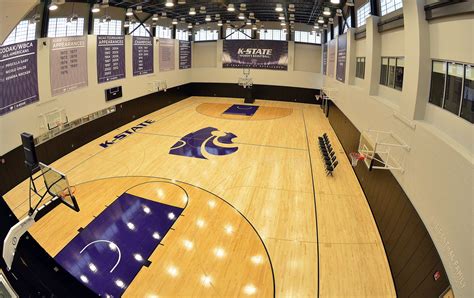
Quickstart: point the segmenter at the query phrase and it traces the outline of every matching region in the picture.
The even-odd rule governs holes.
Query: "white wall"
[[[320,73],[320,58],[314,58],[321,50],[320,46],[311,46],[313,50],[307,50],[302,52],[303,57],[295,58],[295,42],[288,42],[288,48],[289,54],[288,71],[264,70],[251,69],[251,76],[254,84],[272,85],[281,86],[290,86],[304,88],[320,89],[322,86],[322,77]],[[209,42],[194,42],[193,49],[195,52],[193,65],[212,65],[211,59],[215,56],[215,66],[195,68],[192,73],[192,82],[237,83],[239,77],[242,77],[242,70],[238,69],[222,68],[222,60],[223,40],[219,40],[210,47]],[[295,59],[314,64],[314,72],[295,70]],[[216,56],[209,53],[203,54],[197,54],[208,51],[212,51],[214,45]]]
[[[159,44],[155,40],[154,61],[154,74],[139,76],[132,76],[132,41],[131,36],[126,36],[126,57],[126,79],[123,79],[101,84],[97,83],[96,46],[96,36],[91,35],[87,37],[88,47],[88,87],[69,92],[55,97],[51,96],[49,59],[50,51],[48,38],[38,39],[38,67],[39,93],[40,101],[0,117],[0,129],[1,133],[0,154],[4,154],[20,144],[19,134],[25,131],[38,135],[41,131],[39,115],[57,108],[64,108],[69,119],[73,120],[110,106],[118,104],[153,92],[150,85],[152,81],[166,80],[168,88],[185,84],[190,81],[191,70],[177,70],[179,66],[178,41],[175,41],[175,71],[159,72]],[[111,102],[105,102],[104,90],[119,85],[123,87],[123,97]],[[42,45],[45,40],[47,45]]]
[[[356,49],[352,54],[348,53],[346,69],[346,74],[351,64],[355,65],[355,56],[366,56],[366,69],[365,80],[347,80],[344,84],[324,75],[323,82],[324,88],[335,89],[332,98],[336,104],[360,131],[371,129],[392,131],[411,146],[411,151],[407,153],[404,173],[393,171],[394,175],[407,194],[426,226],[439,252],[447,272],[456,297],[471,297],[474,292],[473,282],[474,254],[474,216],[473,212],[474,190],[474,129],[473,125],[449,112],[428,103],[431,58],[450,59],[474,64],[474,45],[472,41],[474,20],[471,15],[444,19],[428,24],[424,18],[423,1],[404,0],[405,30],[401,29],[379,33],[376,25],[377,17],[370,17],[367,21],[367,28],[364,48],[360,47],[361,41],[354,41],[354,30],[349,30],[348,49],[355,43]],[[383,87],[377,88],[380,71],[380,57],[391,56],[405,56],[405,75],[402,92]],[[425,111],[421,118],[415,111],[419,106]],[[399,120],[394,114],[400,115],[405,120]]]

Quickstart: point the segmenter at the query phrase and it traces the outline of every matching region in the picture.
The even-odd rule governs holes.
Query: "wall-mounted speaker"
[[[117,86],[119,87],[115,87],[108,89],[105,90],[105,95],[106,101],[108,101],[116,99],[122,97],[122,86]]]
[[[34,139],[33,135],[25,132],[21,134],[21,138],[25,157],[25,163],[30,170],[32,171],[38,167],[38,160],[35,148]]]

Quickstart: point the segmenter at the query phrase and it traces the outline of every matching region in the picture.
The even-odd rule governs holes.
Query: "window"
[[[171,35],[172,29],[168,27],[160,26],[156,26],[156,37],[161,38],[171,39],[172,37]]]
[[[403,7],[403,5],[402,0],[381,0],[380,2],[381,16],[385,15],[399,9]]]
[[[441,107],[443,102],[444,94],[444,88],[446,76],[447,66],[446,62],[437,61],[433,61],[432,64],[431,82],[430,95],[429,102],[438,106]]]
[[[152,36],[151,33],[151,27],[148,25],[144,24],[142,25],[138,23],[131,23],[129,27],[129,33],[133,36],[137,36],[148,37]]]
[[[176,39],[179,40],[187,41],[189,40],[188,35],[188,31],[184,30],[176,30]]]
[[[460,103],[461,99],[461,95],[463,82],[464,70],[464,65],[456,63],[448,63],[448,74],[446,79],[445,96],[443,107],[445,109],[452,112],[452,113],[459,114]]]
[[[460,116],[474,124],[474,73],[473,71],[474,65],[465,65],[464,87],[463,98],[461,106],[461,111]]]
[[[473,79],[474,77],[472,71],[473,65],[454,62],[437,61],[433,61],[432,66],[430,94],[429,102],[445,109],[455,114],[472,123],[474,123],[474,86]]]
[[[122,21],[120,20],[111,20],[107,21],[103,19],[95,18],[94,21],[94,27],[93,34],[96,35],[122,35]]]
[[[380,84],[399,90],[402,90],[403,83],[404,69],[404,57],[382,57],[381,70],[380,80]]]
[[[209,30],[201,29],[195,32],[195,41],[210,41],[217,40],[218,38],[218,34],[217,30]]]
[[[264,40],[278,40],[285,41],[287,40],[286,31],[284,31],[281,29],[261,29],[257,32],[259,32],[259,39]]]
[[[77,21],[71,22],[67,22],[67,18],[50,18],[48,26],[48,37],[55,37],[76,36],[80,36],[84,35],[84,18],[78,18]]]
[[[28,20],[23,20],[25,21],[22,21],[16,26],[5,40],[3,44],[4,45],[8,45],[21,42],[33,40],[36,38],[36,23],[34,23],[30,24]]]
[[[370,14],[370,2],[368,2],[357,9],[357,28],[366,24],[366,19]]]
[[[309,43],[316,44],[321,44],[321,35],[315,31],[308,32],[306,31],[295,31],[295,42]]]
[[[251,29],[241,29],[227,28],[226,31],[225,35],[225,39],[231,40],[246,39],[251,39],[252,34]]]
[[[365,75],[365,57],[356,57],[356,77],[359,78],[364,79]]]

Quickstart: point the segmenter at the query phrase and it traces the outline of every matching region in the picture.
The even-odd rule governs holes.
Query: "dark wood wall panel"
[[[355,168],[355,172],[361,185],[373,214],[386,251],[398,297],[438,297],[449,287],[449,281],[439,255],[429,234],[423,222],[401,186],[391,172],[387,170],[375,170],[369,171],[364,165],[360,165]],[[344,148],[346,154],[357,151],[360,135],[358,130],[336,105],[330,102],[330,110],[328,114],[330,123]],[[434,276],[435,272],[441,272],[441,278],[435,281]]]

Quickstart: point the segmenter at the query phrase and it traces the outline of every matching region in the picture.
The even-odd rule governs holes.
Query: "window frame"
[[[366,58],[365,56],[363,57],[356,57],[356,73],[355,77],[359,79],[365,80],[365,70]],[[363,64],[362,69],[362,73],[361,70],[358,66],[360,62],[362,66]],[[361,73],[362,75],[363,76],[358,76],[359,73]],[[358,69],[360,71],[358,73]]]
[[[193,41],[196,42],[216,42],[218,39],[219,41],[219,33],[217,29],[200,29],[193,32]],[[202,31],[205,31],[206,33],[206,39],[201,39],[197,40],[196,37],[199,34],[197,33]],[[215,32],[216,36],[216,39],[208,39],[209,33],[209,32]],[[215,33],[211,33],[213,34]]]
[[[244,29],[238,29],[227,27],[225,31],[225,35],[223,39],[228,40],[248,40],[252,39],[252,29],[242,28]],[[243,38],[233,38],[234,36],[240,37],[241,36],[245,37]],[[229,34],[228,31],[231,31]]]
[[[78,17],[78,20],[74,23],[76,23],[76,27],[75,30],[77,34],[78,29],[78,25],[81,21],[82,23],[82,34],[78,34],[70,35],[68,33],[67,21],[67,17],[57,17],[53,18],[49,18],[48,23],[47,38],[67,37],[82,36],[87,35],[84,27],[85,25],[85,18],[83,17]],[[58,20],[64,20],[62,19],[66,20],[65,35],[59,35],[59,37],[57,33],[58,31]],[[50,25],[53,20],[55,21],[54,30],[54,36],[50,36]]]
[[[403,1],[401,0],[380,0],[379,2],[380,16],[384,16],[389,14],[400,9],[403,9]],[[387,2],[393,2],[393,7],[394,9],[390,11],[388,11],[387,4],[388,6]],[[397,8],[398,3],[399,4],[401,4],[401,6]],[[385,12],[384,14],[384,10],[385,8]],[[383,3],[384,2],[386,3]]]
[[[21,20],[11,31],[8,35],[3,42],[2,46],[4,46],[18,43],[23,42],[35,40],[37,39],[36,32],[37,34],[37,23],[32,24],[31,25],[29,20]],[[19,25],[24,26],[25,22],[26,24],[26,29],[25,40],[21,41],[17,40],[18,36],[17,35]],[[12,39],[13,42],[9,43],[7,43],[11,37],[13,33],[15,35]],[[35,32],[32,32],[33,37],[34,38],[30,39],[31,36],[30,33],[30,29],[34,31]],[[30,26],[33,26],[34,24],[34,28],[30,28]]]
[[[356,27],[358,28],[366,25],[366,20],[371,14],[370,1],[367,1],[367,2],[357,8],[356,15]],[[366,17],[362,20],[359,16],[359,11],[360,11],[363,10],[363,12]],[[362,13],[361,14],[362,16]]]
[[[258,39],[261,40],[265,40],[284,41],[288,41],[288,32],[284,32],[283,29],[263,29],[259,29]],[[265,38],[262,39],[262,31],[265,32],[265,30],[268,32],[263,34],[265,35],[263,36],[267,35],[269,30],[271,30],[272,34],[272,38],[271,39]],[[280,39],[275,39],[274,36],[275,31],[278,31],[279,33]],[[281,38],[284,37],[284,39]]]
[[[107,34],[102,34],[100,27],[100,22],[101,18],[93,18],[93,30],[92,35],[102,35],[117,36],[124,35],[123,33],[124,30],[123,21],[119,19],[111,19],[110,22],[104,22],[108,24],[107,27]],[[119,22],[120,25],[120,34],[110,34],[110,28],[111,22],[116,22],[115,25],[116,28]],[[98,31],[97,33],[96,31],[96,19],[98,22],[99,28],[97,29]]]
[[[308,31],[296,30],[294,32],[294,42],[297,43],[302,44],[317,45],[321,45],[322,43],[322,35],[319,31],[319,33],[315,30]],[[309,40],[309,36],[313,34],[315,36],[314,38],[315,42],[303,41],[302,42],[300,37],[300,41],[297,41],[296,34],[302,32],[307,32],[308,34],[308,39],[306,40]],[[318,35],[319,37],[319,43],[318,40]]]
[[[398,60],[401,59],[405,59],[405,57],[403,56],[382,56],[380,62],[381,67],[380,72],[379,85],[380,85],[391,88],[398,91],[402,91],[403,90],[403,86],[404,78],[402,80],[401,85],[402,85],[401,89],[399,89],[395,87],[396,75],[396,71],[398,64]],[[384,60],[385,59],[387,59],[387,69],[385,79],[385,83],[386,84],[382,83],[382,68]],[[390,64],[393,59],[395,59],[395,64],[393,65],[394,69],[393,76],[393,81],[390,81]],[[403,65],[403,69],[405,68]],[[389,83],[393,83],[392,85]]]

